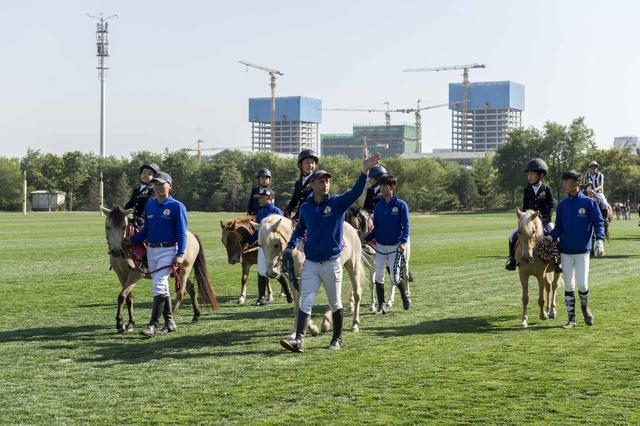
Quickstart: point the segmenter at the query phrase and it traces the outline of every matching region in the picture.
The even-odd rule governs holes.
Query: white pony
[[[289,219],[279,215],[269,215],[260,224],[252,223],[259,233],[258,242],[264,253],[266,261],[266,273],[271,278],[275,278],[282,273],[283,252],[293,233],[294,229],[293,222]],[[351,331],[358,332],[360,324],[360,302],[362,294],[361,279],[363,272],[362,249],[360,239],[355,229],[347,223],[343,223],[343,244],[341,260],[349,275],[353,297],[353,317]],[[300,284],[301,271],[305,258],[302,242],[292,252],[294,263],[295,275]],[[331,312],[328,308],[324,315],[321,330],[325,332],[331,330],[332,319]],[[297,314],[299,307],[300,291],[294,288],[294,314],[297,322]],[[312,335],[318,335],[317,326],[310,320],[308,328]]]

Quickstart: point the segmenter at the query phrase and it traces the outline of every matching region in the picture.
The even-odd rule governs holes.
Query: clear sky
[[[96,70],[95,23],[84,14],[118,14],[120,18],[110,22],[111,55],[107,83],[107,154],[123,155],[143,149],[155,151],[188,147],[201,137],[211,146],[249,146],[248,97],[269,96],[268,74],[237,64],[238,59],[281,69],[286,74],[278,80],[277,95],[285,96],[301,95],[321,98],[325,107],[383,107],[384,100],[399,108],[413,105],[419,97],[425,104],[447,102],[448,83],[461,81],[461,72],[401,73],[403,68],[439,66],[481,62],[488,68],[471,71],[471,81],[512,80],[525,85],[524,125],[541,126],[547,119],[565,123],[582,114],[595,132],[599,147],[610,147],[614,136],[640,134],[640,60],[637,29],[640,18],[640,1],[575,0],[309,1],[130,1],[108,0],[31,1],[3,0],[0,4],[0,156],[22,156],[28,148],[57,153],[73,150],[98,152],[99,83]],[[450,147],[450,110],[443,108],[424,112],[423,142],[425,151]],[[324,112],[320,133],[348,133],[353,123],[383,123],[383,114]],[[391,122],[413,122],[413,116],[395,114]]]

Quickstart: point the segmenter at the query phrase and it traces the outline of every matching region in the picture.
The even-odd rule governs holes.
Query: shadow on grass
[[[151,309],[153,305],[152,297],[143,297],[139,296],[133,298],[134,308],[137,309]],[[77,305],[78,308],[113,308],[115,313],[117,306],[117,298],[114,298],[113,303],[90,303]],[[226,304],[237,301],[237,297],[231,296],[218,296],[217,299],[220,304]],[[186,306],[192,307],[190,296],[186,295],[182,305],[182,310]],[[175,305],[175,295],[172,295],[172,301]],[[123,310],[126,314],[126,305]]]
[[[622,259],[640,257],[640,255],[635,254],[623,255],[609,255],[605,254],[604,256],[600,258],[596,257],[591,258],[592,262],[595,258],[596,260],[603,259]]]
[[[282,351],[273,349],[257,350],[253,347],[241,350],[243,346],[248,346],[254,343],[254,339],[272,338],[275,342],[280,334],[273,332],[259,330],[243,330],[212,333],[203,335],[161,336],[149,340],[139,336],[132,336],[128,342],[100,342],[95,344],[96,349],[92,355],[78,360],[79,362],[96,363],[105,363],[99,367],[110,367],[114,364],[140,364],[155,360],[168,359],[179,360],[197,358],[208,358],[252,355],[274,356],[282,354]],[[238,350],[228,351],[224,349],[230,347],[238,348]],[[208,348],[213,349],[208,351],[201,351]]]
[[[0,343],[17,341],[24,342],[72,341],[85,340],[94,340],[97,332],[106,330],[108,328],[103,325],[83,325],[79,326],[44,327],[3,331],[0,332]]]
[[[517,318],[513,316],[486,316],[484,317],[470,317],[448,318],[426,321],[416,324],[406,326],[384,327],[369,327],[369,329],[377,335],[384,338],[393,337],[399,337],[424,334],[467,333],[492,333],[521,330],[519,326],[513,326],[495,325],[498,323],[509,321],[517,324]],[[531,324],[527,331],[543,330],[560,327],[560,324],[547,324],[543,325],[539,324]]]

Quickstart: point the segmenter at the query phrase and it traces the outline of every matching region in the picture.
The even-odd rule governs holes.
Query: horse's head
[[[240,262],[245,242],[246,242],[251,233],[250,228],[250,223],[249,219],[245,220],[244,222],[239,219],[226,221],[220,221],[221,229],[222,229],[221,240],[226,249],[228,257],[228,263],[233,264]]]
[[[115,206],[111,209],[101,206],[101,210],[106,214],[105,225],[105,229],[106,237],[109,249],[108,253],[112,256],[119,257],[124,257],[125,253],[122,247],[122,242],[124,238],[128,236],[128,228],[129,224],[128,215],[134,210],[132,209],[123,210],[120,206]]]
[[[360,237],[364,236],[369,230],[369,217],[370,217],[366,211],[359,207],[353,207],[348,210],[346,215],[345,220],[357,230]]]
[[[261,224],[251,223],[258,232],[258,242],[263,252],[266,262],[266,273],[271,278],[276,278],[281,272],[282,254],[293,232],[293,228],[291,220],[278,215],[271,215],[263,220]]]
[[[516,212],[518,219],[518,227],[519,249],[522,260],[526,263],[531,263],[533,259],[533,251],[537,243],[543,239],[544,235],[544,230],[539,216],[539,212],[528,210],[523,212],[516,208]]]

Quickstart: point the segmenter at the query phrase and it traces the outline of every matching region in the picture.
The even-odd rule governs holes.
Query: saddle
[[[129,254],[132,259],[136,265],[140,265],[143,266],[143,262],[146,258],[147,244],[148,243],[144,242],[141,244],[131,245],[129,248]],[[140,231],[137,227],[130,223],[129,226],[129,236],[133,235]]]

